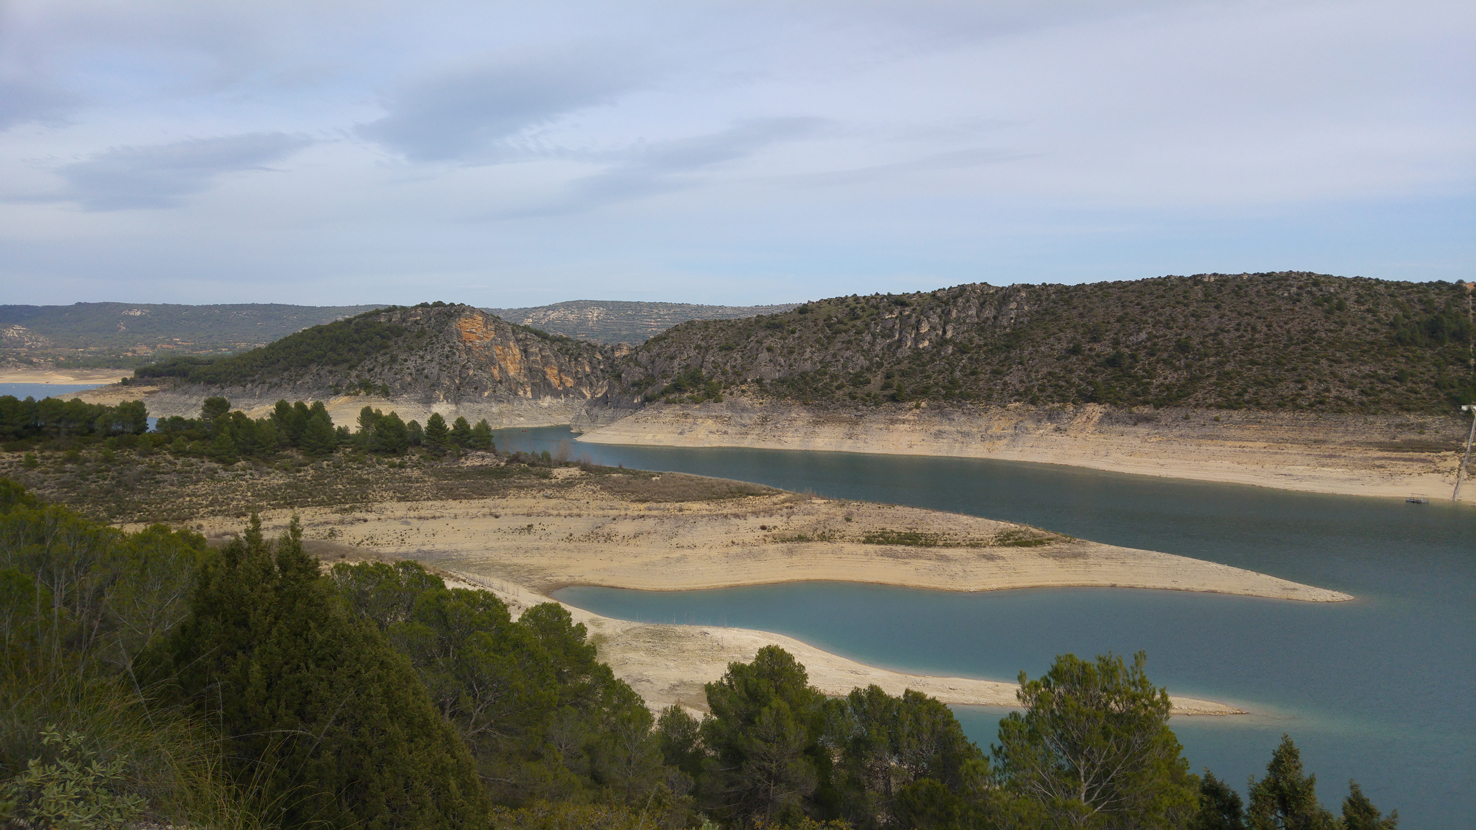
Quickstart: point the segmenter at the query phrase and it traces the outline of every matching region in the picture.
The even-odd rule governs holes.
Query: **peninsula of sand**
[[[866,582],[952,591],[984,591],[1034,587],[1089,586],[1213,592],[1291,601],[1332,602],[1352,599],[1346,594],[1187,557],[1093,543],[1026,526],[928,510],[823,498],[762,488],[681,474],[588,473],[577,467],[560,467],[548,486],[520,488],[489,499],[382,501],[298,510],[310,546],[324,561],[413,560],[444,574],[455,584],[495,591],[515,611],[546,600],[558,587],[590,585],[649,590],[681,590],[811,580]],[[701,711],[703,684],[719,678],[730,662],[750,660],[761,646],[778,643],[808,667],[815,685],[833,695],[875,682],[893,694],[910,687],[952,704],[1015,706],[1016,684],[986,679],[913,675],[871,667],[773,633],[710,626],[652,625],[611,619],[570,608],[589,629],[602,658],[654,708],[675,703]],[[1244,710],[1224,703],[1175,698],[1175,714],[1234,714]],[[239,516],[221,516],[191,523],[216,538],[240,530]],[[267,527],[284,527],[293,511],[280,508],[261,515]]]
[[[827,411],[778,401],[731,397],[719,403],[650,405],[610,424],[590,428],[578,440],[589,443],[681,447],[725,447],[981,458],[1066,465],[1116,472],[1334,494],[1385,497],[1451,498],[1470,424],[1451,416],[1389,415],[1376,416],[1210,410],[1123,411],[1094,404],[1049,408],[1020,405],[971,409],[945,409],[921,405],[847,411]],[[1476,503],[1476,486],[1467,485],[1460,494],[1461,502]]]

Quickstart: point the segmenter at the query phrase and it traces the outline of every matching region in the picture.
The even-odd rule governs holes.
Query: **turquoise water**
[[[1395,500],[1327,496],[1106,473],[1058,466],[975,460],[729,449],[688,450],[578,444],[565,428],[499,432],[499,448],[564,451],[598,463],[722,476],[836,497],[907,504],[1027,523],[1089,539],[1207,559],[1352,593],[1355,602],[1319,605],[1172,592],[1108,589],[1062,589],[963,594],[835,583],[810,583],[698,592],[654,593],[570,587],[559,598],[593,611],[629,619],[725,624],[776,631],[856,659],[905,670],[1007,679],[1024,670],[1038,676],[1058,653],[1148,652],[1150,677],[1176,693],[1236,703],[1257,713],[1250,717],[1174,720],[1191,762],[1237,784],[1262,771],[1283,731],[1295,738],[1326,802],[1335,807],[1352,777],[1385,809],[1399,808],[1406,829],[1466,826],[1476,805],[1476,510],[1437,503],[1418,506]],[[998,710],[959,708],[959,715],[971,737],[985,746],[995,734]]]

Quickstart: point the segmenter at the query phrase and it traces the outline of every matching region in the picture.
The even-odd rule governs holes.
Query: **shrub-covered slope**
[[[508,323],[471,306],[438,303],[382,309],[306,330],[245,353],[220,359],[181,358],[136,370],[138,379],[168,379],[220,390],[268,391],[286,397],[312,398],[353,392],[435,401],[562,397],[587,398],[603,394],[607,385],[609,354],[599,347]]]
[[[536,327],[545,331],[578,339],[610,344],[624,343],[633,344],[639,343],[677,324],[693,320],[724,320],[779,313],[795,308],[796,304],[737,307],[678,303],[615,301],[568,301],[545,306],[511,309],[486,309],[490,313],[515,323]]]
[[[967,285],[916,294],[853,296],[813,302],[788,312],[742,320],[691,322],[676,327],[639,346],[621,365],[623,386],[649,400],[705,400],[740,387],[819,406],[852,406],[897,401],[993,404],[1064,404],[1094,402],[1124,407],[1145,405],[1341,412],[1445,412],[1476,397],[1471,364],[1470,288],[1460,283],[1412,283],[1284,272],[1234,275],[1215,274],[1080,285]]]

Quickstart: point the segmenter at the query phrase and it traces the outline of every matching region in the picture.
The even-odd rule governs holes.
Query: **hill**
[[[796,304],[753,306],[727,306],[650,302],[602,301],[571,301],[536,307],[508,309],[485,309],[490,313],[512,322],[573,338],[608,344],[638,344],[675,325],[693,320],[728,320],[780,313],[795,308]]]
[[[179,358],[137,369],[136,381],[168,384],[196,398],[219,393],[239,403],[260,399],[269,403],[279,398],[310,400],[353,395],[433,404],[492,404],[553,399],[582,401],[604,394],[608,383],[609,349],[510,324],[471,306],[436,303],[407,308],[393,306],[307,329],[246,353],[217,359]]]
[[[21,364],[44,362],[72,368],[135,366],[152,360],[159,354],[217,354],[255,348],[292,333],[380,307],[375,305],[320,307],[273,304],[188,305],[170,304],[136,304],[103,302],[58,306],[0,305],[0,361]]]
[[[964,285],[923,293],[838,297],[747,320],[686,322],[647,341],[622,360],[621,387],[650,401],[701,402],[738,390],[822,408],[850,408],[894,402],[997,405],[1024,403],[1047,406],[1098,403],[1120,408],[1145,406],[1359,413],[1450,413],[1455,405],[1476,399],[1472,359],[1471,286],[1457,283],[1409,283],[1292,272],[1231,275],[1213,274],[1079,285]]]

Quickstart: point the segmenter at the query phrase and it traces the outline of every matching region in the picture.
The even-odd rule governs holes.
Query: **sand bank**
[[[790,404],[734,398],[718,404],[650,406],[579,437],[589,443],[692,447],[739,447],[983,458],[1068,465],[1117,472],[1347,495],[1450,498],[1468,423],[1454,417],[1318,415],[1309,414],[1170,410],[1159,412],[1124,412],[1093,405],[1050,410],[1021,406],[947,410],[901,406],[845,412],[826,412]],[[1476,502],[1476,487],[1463,488],[1462,501]]]

